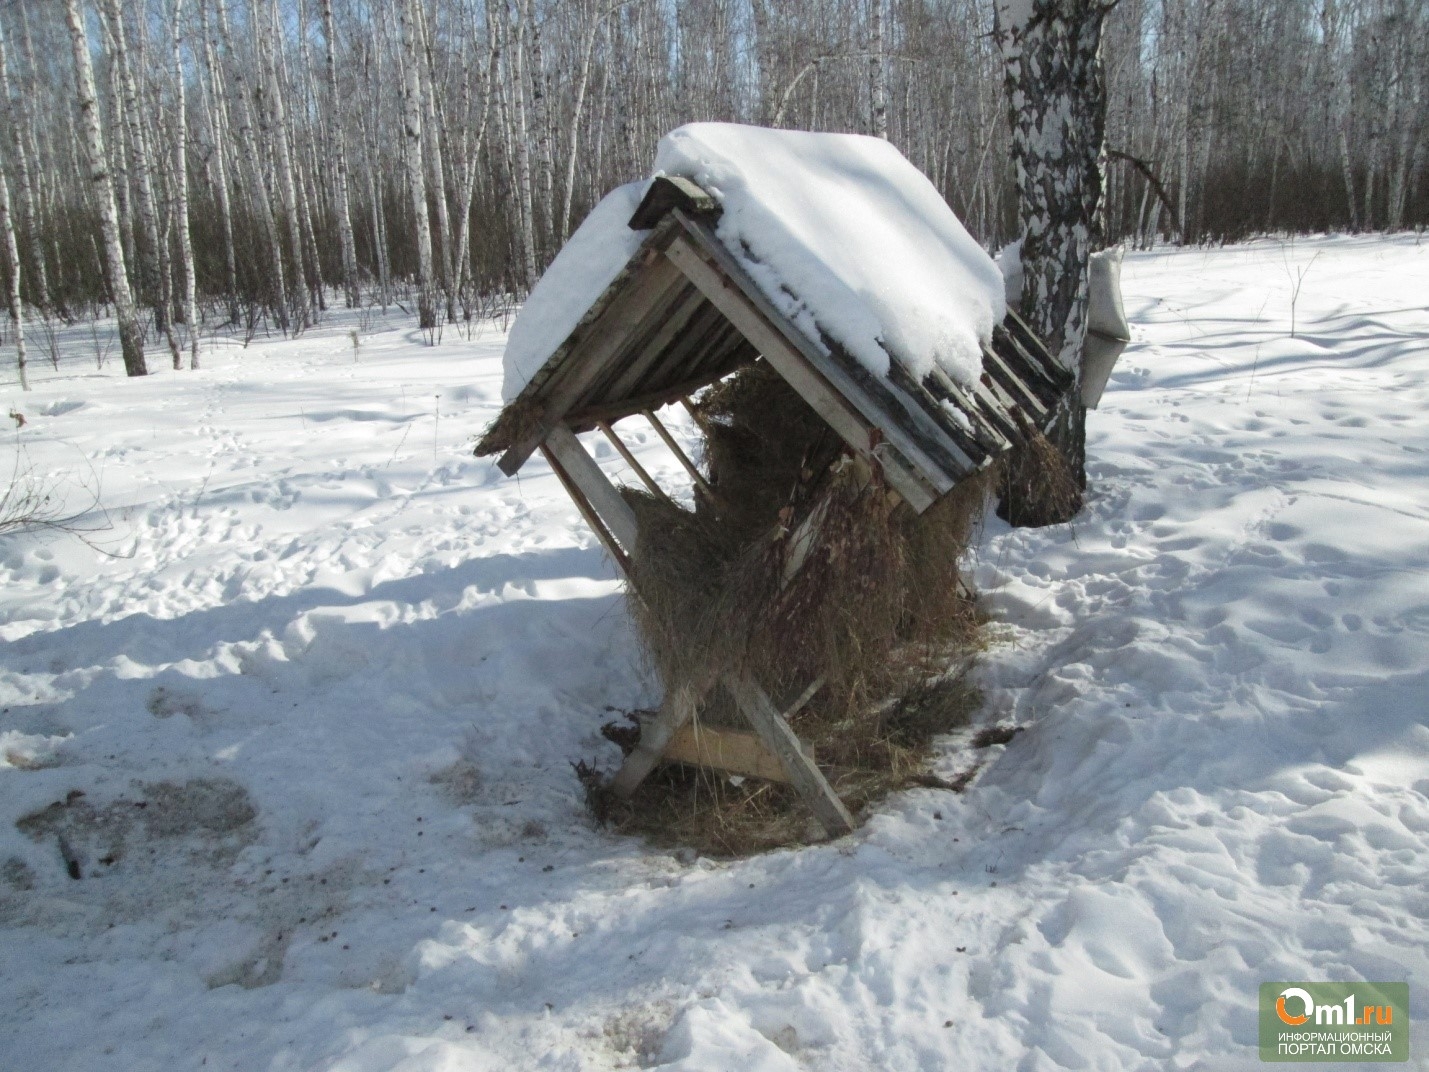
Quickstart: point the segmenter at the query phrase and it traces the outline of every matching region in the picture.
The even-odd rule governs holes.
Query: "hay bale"
[[[633,614],[652,665],[668,689],[686,687],[705,694],[723,672],[750,674],[783,706],[820,675],[825,685],[792,723],[848,804],[855,807],[918,776],[931,739],[968,716],[978,699],[960,675],[946,678],[948,664],[978,648],[981,619],[957,563],[999,477],[994,466],[967,479],[920,517],[891,493],[879,474],[853,460],[828,426],[773,370],[760,361],[713,388],[695,406],[705,437],[704,460],[715,497],[692,510],[632,488],[622,490],[640,522],[642,538],[632,560]],[[736,787],[719,774],[662,769],[644,783],[632,808],[602,804],[623,829],[644,829],[659,815],[664,829],[713,852],[736,845],[761,846],[804,825],[788,813],[795,801],[787,790],[749,783]],[[790,529],[818,510],[816,544],[790,583],[784,584]],[[699,715],[711,723],[743,724],[717,689]],[[949,702],[930,703],[935,692]]]

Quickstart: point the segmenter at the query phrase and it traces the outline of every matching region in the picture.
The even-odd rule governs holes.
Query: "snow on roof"
[[[688,178],[712,194],[724,209],[715,232],[769,299],[819,346],[826,335],[876,376],[887,377],[890,353],[919,380],[937,365],[959,383],[972,384],[981,372],[981,350],[1006,312],[1002,276],[991,258],[972,238],[928,179],[889,143],[865,136],[777,130],[721,123],[697,123],[678,128],[659,142],[655,173]],[[505,356],[504,398],[512,401],[629,260],[645,235],[627,226],[649,183],[620,186],[596,206],[533,290],[512,329]]]

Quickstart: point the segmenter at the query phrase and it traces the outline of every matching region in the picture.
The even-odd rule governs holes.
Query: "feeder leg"
[[[702,695],[691,689],[677,689],[667,694],[656,719],[641,726],[639,745],[628,757],[612,781],[612,788],[621,797],[628,798],[643,780],[660,761],[671,739],[694,714]]]
[[[778,758],[788,772],[791,782],[830,836],[835,837],[851,832],[853,825],[852,817],[829,783],[806,752],[798,738],[762,688],[751,679],[730,673],[723,676],[721,681],[769,750]]]

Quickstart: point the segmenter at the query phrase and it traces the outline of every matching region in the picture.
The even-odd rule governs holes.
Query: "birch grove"
[[[685,121],[724,120],[885,136],[926,173],[975,235],[993,247],[1022,233],[1017,207],[1018,114],[994,28],[993,0],[685,0],[63,0],[9,0],[0,6],[0,131],[12,255],[0,256],[0,281],[34,318],[120,317],[127,368],[142,371],[144,341],[166,339],[178,362],[180,328],[193,366],[204,327],[297,333],[321,317],[330,293],[349,305],[400,303],[429,328],[520,298],[604,191],[648,173],[659,135]],[[1099,27],[1107,102],[1102,226],[1107,242],[1212,241],[1271,231],[1421,228],[1429,219],[1426,99],[1429,82],[1429,5],[1423,0],[1119,0]]]

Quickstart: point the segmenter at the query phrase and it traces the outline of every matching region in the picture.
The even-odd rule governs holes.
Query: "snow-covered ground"
[[[98,371],[79,331],[57,373],[37,364],[33,393],[2,388],[29,423],[4,438],[78,505],[97,483],[111,527],[89,535],[0,537],[0,1066],[18,1069],[480,1070],[662,1068],[684,1072],[1255,1068],[1257,985],[1280,980],[1408,980],[1419,1012],[1429,977],[1429,254],[1414,236],[1300,240],[1128,256],[1126,300],[1136,336],[1091,423],[1091,503],[1073,526],[1014,532],[989,522],[972,569],[1001,627],[985,663],[986,723],[1015,722],[1024,732],[987,749],[949,738],[939,767],[981,770],[964,795],[922,789],[892,798],[844,841],[733,862],[674,856],[594,828],[570,762],[618,760],[598,731],[608,712],[653,701],[610,566],[539,461],[509,481],[468,448],[500,403],[501,337],[496,330],[428,348],[411,328],[341,316],[299,340],[213,344],[204,370],[125,381],[115,358]],[[669,476],[677,464],[631,425],[643,461]],[[1429,1053],[1420,1011],[1410,1063]]]

